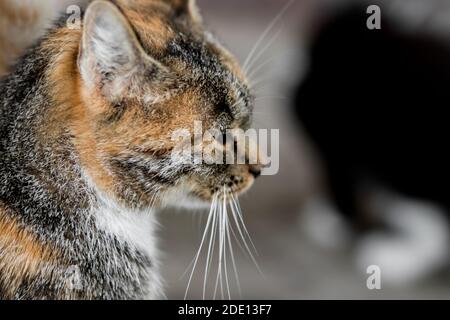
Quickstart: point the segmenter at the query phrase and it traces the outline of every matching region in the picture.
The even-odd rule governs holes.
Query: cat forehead
[[[132,10],[126,14],[135,30],[145,51],[151,56],[185,77],[189,77],[198,84],[207,84],[209,91],[215,90],[221,92],[227,91],[237,95],[247,94],[246,85],[247,81],[238,63],[226,49],[222,47],[212,34],[195,22],[175,17],[167,12],[165,7],[161,12],[151,10],[147,14],[145,10],[138,11]]]
[[[176,68],[178,73],[190,84],[198,88],[204,98],[210,104],[217,106],[219,112],[231,113],[236,118],[241,118],[242,107],[246,109],[251,107],[252,98],[248,87],[239,67],[232,57],[220,46],[209,40],[200,41],[181,35],[168,44],[163,62],[165,64]]]
[[[120,8],[128,19],[136,33],[145,51],[158,60],[167,60],[161,62],[176,62],[176,57],[186,65],[190,64],[193,67],[202,67],[206,70],[218,73],[224,67],[242,81],[247,82],[238,64],[234,59],[218,42],[212,35],[203,28],[201,20],[195,8],[195,1],[189,0],[137,0],[131,1],[117,0]],[[184,14],[177,13],[176,7],[183,7],[182,3],[189,4]]]
[[[138,37],[141,41],[143,46],[147,48],[150,53],[159,54],[166,47],[168,42],[178,34],[188,32],[199,34],[203,32],[200,19],[197,12],[194,8],[194,5],[190,6],[186,5],[182,7],[181,3],[194,3],[193,1],[185,0],[115,0],[113,1],[130,22]]]
[[[136,33],[145,52],[150,56],[160,62],[178,75],[189,88],[197,87],[196,92],[201,92],[202,99],[213,104],[223,106],[233,106],[237,111],[242,104],[247,107],[251,105],[251,95],[247,84],[247,80],[239,65],[232,55],[221,45],[211,33],[204,29],[200,21],[189,15],[180,15],[174,12],[173,8],[164,1],[132,1],[125,6],[121,8]]]

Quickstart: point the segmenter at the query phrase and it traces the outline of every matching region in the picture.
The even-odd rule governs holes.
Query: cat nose
[[[261,168],[260,168],[256,166],[250,166],[249,170],[250,174],[254,176],[255,179],[261,176],[262,172]]]

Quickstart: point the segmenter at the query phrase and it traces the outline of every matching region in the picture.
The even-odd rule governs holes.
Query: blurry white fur
[[[389,286],[405,286],[412,285],[425,278],[447,265],[449,261],[450,230],[444,212],[438,207],[432,204],[404,197],[385,189],[377,188],[370,198],[370,206],[379,219],[392,229],[392,233],[373,232],[368,234],[361,239],[354,238],[342,216],[333,207],[330,202],[319,198],[312,199],[305,207],[302,213],[302,229],[310,240],[321,247],[327,249],[341,249],[350,244],[354,239],[356,265],[359,271],[365,274],[368,267],[372,265],[380,266],[383,284]]]
[[[345,222],[343,218],[339,215],[331,202],[325,198],[317,196],[308,201],[302,210],[301,221],[302,230],[309,240],[324,249],[328,249],[335,250],[347,247],[350,243],[352,237],[352,233],[349,226]]]
[[[394,230],[394,234],[390,235],[381,233],[374,233],[366,236],[358,245],[356,257],[358,267],[362,270],[373,264],[381,267],[382,279],[386,284],[400,286],[412,284],[425,278],[446,265],[448,261],[449,236],[450,234],[445,214],[441,209],[433,204],[403,197],[392,192],[383,191],[376,194],[372,201],[375,210],[380,216],[381,220]]]

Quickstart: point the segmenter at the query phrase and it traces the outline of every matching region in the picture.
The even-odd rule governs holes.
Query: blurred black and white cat
[[[330,241],[338,242],[337,233],[330,230],[345,230],[351,224],[353,232],[351,238],[355,237],[357,264],[365,270],[369,265],[380,265],[385,283],[407,284],[423,278],[448,265],[450,201],[449,189],[450,179],[450,158],[447,151],[450,134],[447,106],[450,101],[450,41],[419,23],[406,23],[411,17],[392,14],[392,7],[381,3],[381,30],[367,29],[367,6],[362,4],[344,8],[326,19],[314,38],[310,51],[311,61],[310,69],[298,88],[296,95],[295,112],[323,159],[331,203],[346,219],[346,223],[329,213],[331,208],[322,203],[309,206],[314,222],[307,227],[325,242],[326,235],[334,235]],[[333,217],[321,221],[321,216]],[[437,22],[430,19],[429,26]]]

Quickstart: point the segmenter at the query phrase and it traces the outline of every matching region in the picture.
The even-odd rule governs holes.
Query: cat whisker
[[[217,204],[217,200],[213,202],[213,218],[211,234],[209,243],[207,256],[205,270],[203,289],[203,300],[205,300],[206,296],[207,281],[209,277],[210,268],[211,266],[214,253],[215,246],[216,240],[216,230],[218,225],[217,212],[218,211]]]
[[[258,71],[273,60],[273,56],[269,59],[268,59],[252,70],[252,69],[257,61],[258,62],[263,55],[273,44],[277,39],[281,33],[282,32],[282,28],[280,28],[270,39],[267,43],[258,53],[254,58],[252,62],[250,63],[248,67],[249,76],[250,80],[254,75],[256,75]]]
[[[211,268],[215,259],[214,254],[216,247],[216,240],[218,237],[218,244],[217,273],[215,277],[213,296],[214,301],[220,295],[220,299],[232,299],[231,289],[233,283],[235,283],[240,297],[242,297],[241,286],[232,240],[232,236],[244,254],[250,258],[260,273],[263,274],[256,259],[254,254],[258,254],[255,246],[245,225],[240,206],[237,198],[226,185],[220,192],[214,195],[202,239],[199,248],[188,269],[192,267],[185,295],[185,300],[187,298],[197,265],[204,250],[207,246],[206,262],[203,279],[203,299],[205,300],[207,296],[208,283],[211,273]],[[229,275],[229,271],[232,271],[232,276]],[[187,274],[188,270],[184,273]]]
[[[196,257],[197,256],[194,256],[188,266],[183,273],[179,278],[178,280],[182,280],[188,273],[191,269],[195,261]]]
[[[259,255],[255,245],[254,246],[254,242],[253,242],[249,232],[248,231],[245,223],[243,219],[242,210],[239,201],[236,197],[233,196],[233,202],[237,209],[238,217],[239,217],[243,227],[244,231],[246,234],[254,250],[256,255]]]
[[[232,204],[230,208],[231,208],[233,218],[238,229],[238,232],[249,255],[252,261],[261,275],[264,275],[262,271],[247,242],[247,238],[250,242],[254,249],[256,254],[257,254],[257,252],[252,240],[250,236],[249,235],[242,217],[240,213],[240,208],[234,196],[232,196],[232,200],[231,202]],[[244,231],[247,236],[244,235]],[[242,227],[241,229],[241,225],[242,223]]]
[[[250,71],[248,75],[248,78],[250,83],[254,83],[258,78],[254,79],[256,78],[253,77],[258,76],[259,72],[265,67],[269,65],[276,59],[285,54],[289,52],[290,51],[281,51],[283,52],[278,52],[277,55],[272,55],[268,58],[263,61],[257,66],[251,70]],[[281,33],[281,28],[279,33]]]
[[[286,100],[287,98],[283,96],[279,96],[273,95],[275,96],[262,96],[255,98],[255,102],[261,101],[269,99],[280,100]]]
[[[223,260],[224,243],[223,238],[223,215],[226,214],[226,206],[220,205],[219,208],[219,255],[218,270],[216,279],[216,283],[214,293],[214,300],[216,299],[219,286],[220,285],[221,298],[224,299],[223,276],[222,272]],[[222,195],[225,196],[225,187],[224,187]]]
[[[243,66],[243,70],[246,72],[248,71],[248,67],[251,62],[253,59],[256,52],[262,43],[270,33],[289,8],[294,2],[296,0],[290,0],[281,10],[269,24],[268,26],[261,35],[256,42],[246,59]]]
[[[159,190],[155,192],[150,201],[150,208],[154,207],[156,203],[156,202],[160,196],[161,195],[161,191]]]
[[[248,74],[248,78],[250,83],[254,83],[254,81],[253,77],[258,75],[258,74],[262,69],[268,65],[273,61],[275,57],[270,57],[270,58],[264,61],[258,66]]]
[[[201,242],[200,246],[196,255],[191,274],[190,275],[184,299],[186,300],[189,292],[190,287],[196,268],[204,243],[210,227],[213,215],[215,203],[217,199],[218,198],[214,197],[212,203],[204,233]]]
[[[231,226],[230,225],[230,230],[233,237],[238,245],[240,249],[244,255],[249,257],[248,253],[241,243],[242,242],[240,238],[237,235],[233,227]]]
[[[225,187],[224,189],[223,208],[225,209],[225,213],[223,216],[223,235],[222,233],[223,239],[224,250],[223,253],[224,257],[224,261],[225,281],[228,295],[228,299],[231,300],[230,288],[228,276],[227,255],[227,237],[226,228],[228,224],[227,204],[227,197],[226,195],[228,191]]]
[[[271,76],[265,76],[267,77],[263,77],[256,79],[252,82],[251,81],[250,87],[253,92],[257,92],[263,90],[269,83],[269,81],[273,80],[273,77]]]
[[[226,236],[227,236],[230,253],[231,261],[232,261],[232,265],[234,272],[236,283],[238,291],[239,297],[242,298],[242,293],[241,288],[240,281],[236,265],[234,254],[232,243],[230,235],[230,225],[228,221],[227,220],[226,229]]]

